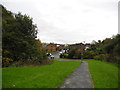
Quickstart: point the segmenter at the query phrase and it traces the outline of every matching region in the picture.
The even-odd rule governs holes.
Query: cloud
[[[38,34],[38,38],[40,38],[42,42],[47,42],[66,43],[72,43],[85,41],[87,42],[91,42],[92,40],[96,40],[103,39],[107,37],[111,37],[113,34],[117,34],[118,30],[118,12],[117,14],[118,9],[117,8],[118,0],[2,0],[2,4],[6,6],[10,11],[17,12],[19,11],[23,13],[24,14],[31,15],[29,16],[33,17],[34,23],[36,23],[38,27],[39,32]]]

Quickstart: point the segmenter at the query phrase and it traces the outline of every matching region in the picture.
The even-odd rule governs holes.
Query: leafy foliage
[[[99,41],[95,43],[92,45],[91,46],[90,50],[87,51],[93,51],[94,53],[93,57],[94,59],[106,61],[114,63],[119,64],[120,58],[119,54],[120,56],[120,34],[117,35],[112,38],[107,38],[105,39],[101,42],[99,42]]]
[[[12,63],[7,64],[6,62],[10,61],[12,62],[19,61],[26,62],[27,60],[31,60],[36,62],[36,61],[40,63],[42,59],[43,60],[46,59],[46,54],[44,53],[46,53],[44,49],[42,48],[40,40],[36,40],[37,36],[37,27],[34,23],[33,25],[32,17],[31,19],[30,17],[26,15],[22,15],[21,13],[15,14],[14,14],[11,12],[7,10],[2,6],[2,24],[3,22],[2,35],[3,35],[2,38],[3,43],[2,43],[3,45],[2,46],[3,50],[2,51],[4,60],[3,58],[3,66],[7,66],[11,64]]]
[[[73,59],[75,53],[75,49],[71,49],[70,51],[69,49],[68,58]]]
[[[91,47],[85,50],[73,49],[69,50],[68,55],[67,59],[68,58],[75,59],[82,59],[80,58],[87,59],[94,59],[99,60],[106,61],[114,63],[119,64],[120,60],[120,55],[119,57],[120,53],[120,34],[117,35],[111,38],[107,38],[102,41],[100,40],[97,41],[99,42],[93,41],[92,44],[89,46]]]
[[[69,49],[68,56],[67,58],[74,59],[81,59],[83,56],[84,50],[80,49],[71,49],[70,51]]]

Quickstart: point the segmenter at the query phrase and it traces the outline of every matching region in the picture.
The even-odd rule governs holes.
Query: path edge
[[[57,88],[61,89],[65,89],[66,88],[61,88],[62,85],[69,76],[80,66],[76,67],[76,69],[72,71],[69,75],[65,77],[63,83],[60,84]],[[80,61],[81,62],[80,65],[83,63]],[[66,59],[65,61],[67,61]]]
[[[94,82],[92,78],[92,76],[89,69],[89,63],[88,65],[88,70],[89,74],[92,84],[92,86],[90,87],[94,88]],[[87,62],[88,64],[88,61]]]

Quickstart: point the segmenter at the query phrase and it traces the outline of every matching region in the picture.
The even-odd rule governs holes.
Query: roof
[[[48,45],[42,45],[42,47],[46,47]]]

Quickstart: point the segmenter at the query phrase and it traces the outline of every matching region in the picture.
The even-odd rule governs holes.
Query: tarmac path
[[[88,65],[87,61],[83,61],[81,65],[69,76],[65,79],[64,83],[59,87],[61,88],[93,88],[93,86],[89,71],[88,70]]]

